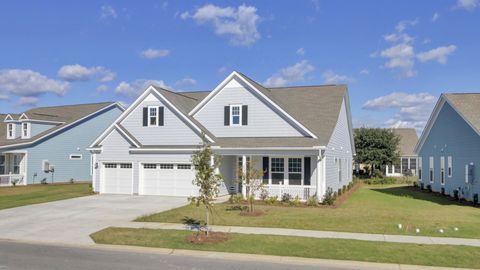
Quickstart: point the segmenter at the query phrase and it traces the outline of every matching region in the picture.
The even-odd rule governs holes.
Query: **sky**
[[[413,127],[421,132],[440,94],[444,92],[475,92],[480,90],[480,0],[406,0],[402,1],[372,0],[239,1],[51,1],[0,1],[0,113],[12,113],[24,111],[35,106],[49,106],[109,101],[118,101],[128,105],[151,83],[176,91],[212,90],[235,69],[266,86],[291,86],[330,84],[348,84],[354,127]]]

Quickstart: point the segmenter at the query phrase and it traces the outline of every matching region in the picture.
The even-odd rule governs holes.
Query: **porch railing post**
[[[12,184],[12,174],[10,170],[8,180],[8,185],[11,186]]]
[[[247,170],[247,160],[245,155],[243,155],[242,158],[242,177],[243,179],[246,174]],[[242,195],[245,199],[246,197],[246,187],[245,183],[242,183]]]

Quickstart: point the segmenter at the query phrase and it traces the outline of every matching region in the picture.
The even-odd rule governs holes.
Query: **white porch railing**
[[[283,194],[287,193],[291,195],[292,199],[298,196],[300,200],[304,201],[308,199],[309,197],[314,196],[316,192],[316,188],[315,186],[307,185],[302,186],[300,185],[264,185],[264,187],[268,192],[268,196],[270,197],[274,196],[278,196],[278,200],[281,200]],[[260,194],[257,194],[258,198]]]
[[[24,178],[25,178],[23,174],[7,174],[3,175],[0,175],[0,186],[12,186],[15,181],[16,183],[16,185],[23,185],[24,183]]]

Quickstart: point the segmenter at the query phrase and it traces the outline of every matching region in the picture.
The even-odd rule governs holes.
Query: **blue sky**
[[[480,89],[479,69],[480,57],[480,0],[364,1],[270,1],[78,1],[0,1],[0,112],[18,112],[33,106],[42,106],[105,101],[120,101],[129,104],[150,81],[177,91],[211,90],[233,70],[238,70],[262,84],[275,86],[347,83],[349,88],[354,125],[411,127],[422,128],[441,92],[474,92]]]

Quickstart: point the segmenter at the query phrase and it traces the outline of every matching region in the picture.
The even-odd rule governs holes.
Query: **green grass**
[[[0,188],[0,209],[4,209],[33,204],[48,202],[83,196],[90,195],[91,193],[88,183],[79,183],[77,184],[59,184],[37,185],[32,185]]]
[[[420,228],[421,232],[417,235],[475,238],[480,238],[480,209],[469,206],[460,205],[447,198],[417,191],[404,186],[368,186],[364,185],[338,208],[297,208],[260,205],[256,207],[266,212],[264,216],[254,217],[240,216],[238,211],[226,211],[232,205],[226,204],[216,205],[213,215],[213,224],[220,225],[269,227],[305,229],[369,233],[411,235],[416,235],[415,228]],[[204,219],[204,210],[191,205],[152,215],[138,218],[136,221],[181,223],[186,216],[200,221]],[[403,224],[403,229],[399,230],[396,224]],[[439,233],[438,229],[444,229],[444,234]],[[454,232],[455,227],[460,229]]]
[[[226,242],[217,244],[207,244],[199,245],[188,243],[185,238],[193,233],[188,231],[120,228],[108,228],[90,235],[96,243],[120,245],[127,245],[179,249],[214,251],[300,257],[349,260],[422,265],[456,267],[467,267],[472,268],[479,267],[480,248],[476,247],[441,245],[426,245],[364,241],[354,240],[306,238],[300,237],[261,235],[231,234],[232,238]]]

